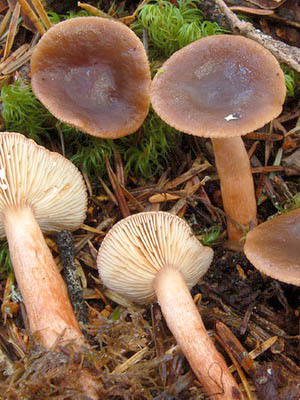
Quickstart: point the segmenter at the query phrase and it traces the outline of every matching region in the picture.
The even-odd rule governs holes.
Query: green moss
[[[284,73],[285,80],[287,91],[287,96],[292,97],[296,96],[295,95],[295,92],[297,87],[300,83],[300,76],[297,72],[285,65],[281,65],[281,67]]]
[[[206,246],[210,246],[218,244],[219,238],[221,231],[221,227],[220,225],[216,225],[209,228],[207,228],[200,234],[201,238],[201,243]]]
[[[97,138],[84,134],[69,127],[63,124],[61,126],[61,130],[64,136],[67,151],[72,151],[70,157],[74,164],[83,169],[89,176],[92,179],[98,176],[103,176],[106,172],[105,160],[107,155],[112,162],[114,152],[119,153],[122,157],[124,164],[125,172],[135,174],[135,176],[149,179],[159,172],[166,168],[171,150],[175,148],[181,141],[181,135],[173,128],[164,123],[154,112],[150,112],[143,125],[137,133],[117,140],[112,140]]]
[[[0,278],[2,275],[7,276],[7,274],[13,271],[13,269],[9,253],[8,245],[7,241],[0,241]]]
[[[119,140],[121,146],[125,146],[124,149],[125,170],[148,179],[165,169],[167,166],[171,151],[180,144],[182,135],[175,129],[165,123],[151,110],[138,134],[129,136]]]
[[[168,1],[164,0],[155,0],[148,4],[144,5],[140,10],[137,16],[137,21],[131,28],[141,36],[143,27],[147,29],[150,45],[150,49],[154,58],[159,54],[168,57],[177,50],[196,40],[209,35],[224,33],[226,31],[217,24],[208,21],[204,21],[202,12],[196,7],[200,0],[178,0],[178,7]]]
[[[25,135],[41,144],[43,136],[49,137],[48,131],[53,124],[54,118],[32,93],[31,86],[27,83],[21,80],[18,80],[13,84],[3,87],[1,91],[2,111],[2,116],[4,120],[6,131],[13,131],[25,134]]]
[[[24,134],[44,146],[53,137],[57,138],[57,130],[59,129],[64,137],[67,156],[79,167],[83,169],[92,179],[98,176],[102,176],[106,173],[105,160],[106,156],[112,161],[114,152],[120,153],[123,157],[126,172],[136,174],[146,179],[150,179],[154,175],[166,167],[170,151],[181,141],[181,136],[172,128],[163,122],[155,113],[151,112],[138,133],[118,140],[99,139],[83,133],[67,125],[57,121],[39,101],[34,95],[29,84],[20,80],[3,88],[1,93],[2,107],[2,114],[6,130],[19,132]]]
[[[69,19],[79,17],[90,16],[90,14],[88,11],[84,10],[81,10],[77,11],[69,11],[67,14],[63,15],[50,11],[47,12],[47,13],[52,24],[56,24],[66,19]]]
[[[291,197],[286,201],[282,203],[278,204],[274,204],[280,213],[284,213],[300,208],[300,192],[297,193]]]

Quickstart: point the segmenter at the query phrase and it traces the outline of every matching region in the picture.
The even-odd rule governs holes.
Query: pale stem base
[[[222,356],[216,349],[205,328],[200,315],[182,275],[179,271],[169,267],[162,270],[158,273],[154,281],[154,289],[163,314],[168,326],[182,350],[195,374],[203,386],[210,398],[216,400],[241,400],[243,397],[235,380],[229,370]]]
[[[45,348],[50,349],[58,339],[60,344],[72,340],[76,346],[84,345],[84,339],[70,303],[67,292],[66,286],[59,272],[39,227],[29,206],[9,209],[5,211],[4,220],[4,225],[9,245],[10,254],[17,282],[23,298],[27,313],[31,331]]]
[[[220,181],[223,204],[225,212],[228,216],[227,225],[228,238],[230,242],[240,242],[245,235],[245,232],[237,227],[232,221],[233,220],[238,224],[247,228],[250,224],[254,226],[257,224],[257,210],[254,185],[249,159],[241,136],[233,138],[219,139],[212,139],[216,164]]]

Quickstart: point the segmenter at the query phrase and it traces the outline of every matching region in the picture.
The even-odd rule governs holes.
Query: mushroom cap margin
[[[159,116],[170,125],[180,131],[197,136],[216,138],[222,138],[240,136],[260,128],[280,114],[285,97],[286,91],[284,75],[276,58],[261,45],[250,39],[241,36],[231,35],[213,35],[198,40],[177,51],[165,62],[152,81],[150,96],[152,105]]]
[[[89,134],[98,137],[114,139],[134,133],[140,127],[148,113],[150,102],[150,86],[151,80],[149,64],[145,50],[142,43],[135,33],[123,23],[106,18],[89,16],[91,17],[80,17],[63,21],[53,26],[45,33],[36,46],[31,58],[32,88],[34,93],[56,118]]]
[[[300,208],[275,217],[259,225],[247,234],[246,241],[244,248],[245,255],[255,268],[267,275],[273,278],[289,284],[300,286]]]

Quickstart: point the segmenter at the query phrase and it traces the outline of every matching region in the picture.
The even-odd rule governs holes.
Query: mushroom
[[[97,17],[81,17],[61,22],[49,29],[43,36],[35,48],[31,60],[32,85],[33,91],[37,97],[50,111],[56,118],[94,136],[113,139],[128,135],[136,131],[142,124],[148,112],[150,100],[149,91],[151,80],[149,66],[146,53],[140,39],[124,24],[108,19]]]
[[[237,384],[228,369],[224,360],[209,337],[197,308],[193,301],[189,289],[193,287],[207,270],[212,260],[213,252],[211,248],[203,246],[193,235],[187,223],[178,217],[166,212],[144,212],[127,217],[122,220],[111,229],[102,242],[97,259],[98,270],[103,283],[109,288],[127,298],[141,304],[152,302],[156,297],[169,328],[175,337],[198,379],[212,399],[221,400],[239,399],[243,398]]]
[[[259,225],[247,234],[244,250],[246,256],[255,268],[267,275],[283,282],[300,286],[300,208],[294,210],[273,218]]]
[[[85,186],[81,174],[73,164],[58,153],[51,152],[20,134],[9,132],[2,132],[0,136],[0,237],[7,237],[12,262],[16,279],[24,301],[31,331],[38,339],[43,346],[49,349],[61,338],[61,344],[73,340],[78,345],[84,345],[84,339],[69,300],[66,287],[43,236],[42,232],[56,232],[64,229],[75,230],[82,224],[85,218],[87,203],[87,196]]]
[[[227,226],[229,241],[238,244],[243,236],[243,231],[238,225],[245,227],[256,224],[256,203],[254,187],[249,160],[241,136],[263,126],[274,118],[281,112],[286,90],[284,76],[279,64],[273,55],[261,45],[242,36],[224,35],[216,35],[197,40],[172,55],[163,65],[154,78],[151,90],[151,101],[154,109],[162,119],[175,128],[189,134],[212,138],[217,168],[220,180],[224,208],[228,217]]]

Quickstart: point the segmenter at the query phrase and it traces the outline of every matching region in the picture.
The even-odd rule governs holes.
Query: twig
[[[61,231],[55,235],[55,239],[57,243],[59,250],[59,254],[62,261],[64,267],[63,272],[66,282],[68,289],[68,291],[72,305],[73,305],[75,314],[79,322],[86,324],[88,323],[88,312],[87,307],[84,301],[82,289],[77,271],[74,256],[75,258],[74,251],[73,238],[71,233],[67,231]]]
[[[246,22],[239,19],[229,8],[223,0],[214,0],[222,12],[228,20],[233,30],[234,31],[255,41],[261,44],[273,54],[278,60],[278,61],[287,65],[291,68],[300,73],[300,49],[296,47],[288,45],[280,41],[274,39],[268,35],[264,34],[259,30],[255,28],[250,22]]]

